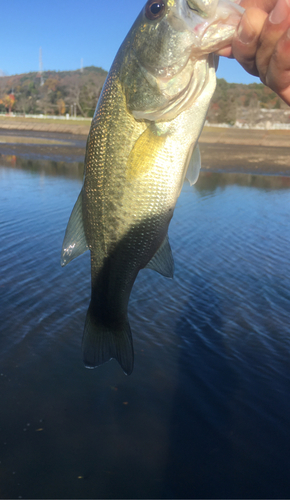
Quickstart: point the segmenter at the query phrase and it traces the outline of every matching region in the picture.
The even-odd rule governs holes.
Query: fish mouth
[[[218,0],[187,0],[186,3],[190,10],[200,15],[204,18],[208,18],[213,16],[216,10],[218,4]]]
[[[177,15],[185,22],[189,31],[193,34],[195,39],[194,48],[194,55],[201,53],[209,53],[218,50],[224,46],[229,44],[245,10],[239,4],[240,0],[235,1],[227,0],[182,0],[179,4]]]

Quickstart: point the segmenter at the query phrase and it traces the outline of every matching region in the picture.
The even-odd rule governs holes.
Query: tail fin
[[[130,326],[128,320],[117,330],[97,322],[91,313],[89,308],[86,319],[82,343],[83,360],[86,367],[89,368],[94,368],[114,358],[118,361],[123,370],[126,375],[130,375],[133,371],[134,359],[134,355],[132,338]]]

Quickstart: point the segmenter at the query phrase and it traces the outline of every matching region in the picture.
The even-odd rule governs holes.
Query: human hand
[[[290,106],[290,0],[241,0],[240,5],[246,9],[240,23],[236,34],[232,42],[232,46],[219,51],[218,54],[228,57],[235,57],[248,73],[260,77],[261,81],[273,90]]]

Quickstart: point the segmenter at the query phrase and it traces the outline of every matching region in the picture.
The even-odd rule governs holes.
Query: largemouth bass
[[[104,85],[92,122],[87,143],[83,186],[68,223],[63,245],[61,262],[63,266],[88,249],[91,253],[91,299],[86,318],[82,346],[84,363],[89,368],[93,368],[113,358],[117,360],[126,374],[132,373],[134,356],[132,337],[127,315],[129,296],[138,272],[145,267],[153,269],[168,277],[173,277],[173,259],[167,235],[169,224],[186,175],[192,184],[198,179],[200,160],[197,144],[215,86],[215,62],[212,52],[228,44],[240,19],[243,9],[229,0],[148,0],[120,48]]]

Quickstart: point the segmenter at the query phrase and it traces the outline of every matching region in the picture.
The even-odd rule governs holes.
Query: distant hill
[[[70,113],[76,106],[76,113],[80,116],[93,116],[97,101],[107,74],[107,72],[101,68],[91,66],[75,71],[47,71],[42,73],[42,79],[43,85],[41,85],[41,75],[36,72],[11,76],[5,76],[0,78],[0,99],[13,92],[15,96],[14,112],[28,114],[59,114]],[[4,104],[0,104],[0,112],[5,112],[5,108]]]
[[[289,109],[289,107],[270,89],[264,85],[255,83],[246,85],[242,84],[229,83],[222,79],[217,79],[217,85],[207,117],[208,121],[214,123],[225,123],[234,124],[236,121],[241,108],[247,108],[252,111],[255,109]]]
[[[92,118],[107,72],[101,68],[91,66],[75,71],[47,71],[42,73],[42,83],[40,74],[36,72],[18,75],[0,77],[0,113],[8,109],[9,94],[14,94],[15,101],[11,104],[14,112],[26,114],[62,114],[69,113]],[[248,84],[250,85],[228,83],[223,79],[218,79],[215,93],[212,100],[207,119],[213,123],[235,123],[240,108],[259,108],[274,109],[287,108],[286,104],[271,90],[262,84]]]

